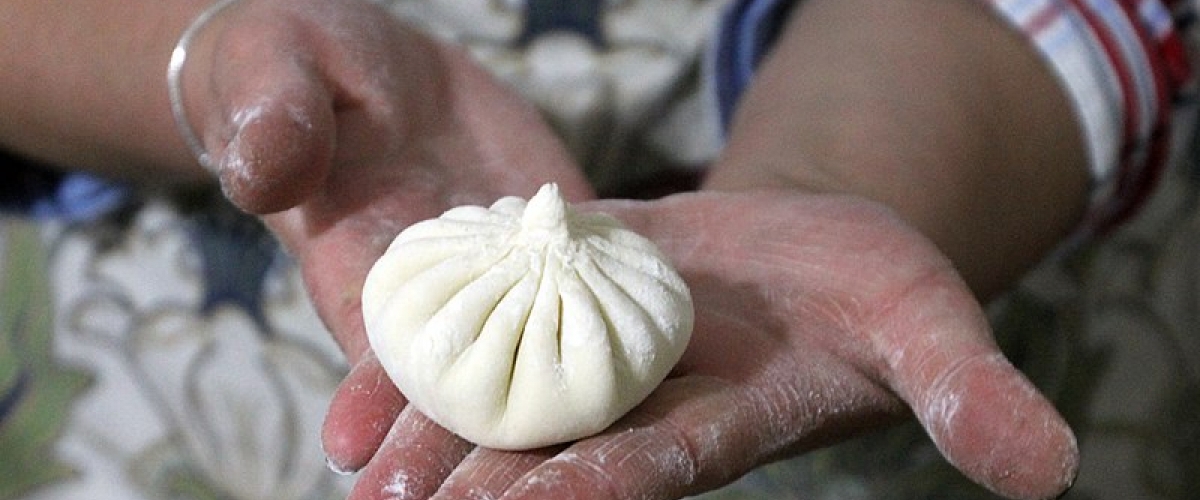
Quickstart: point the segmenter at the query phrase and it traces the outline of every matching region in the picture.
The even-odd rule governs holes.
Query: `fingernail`
[[[340,476],[348,476],[353,474],[358,471],[350,468],[344,467],[338,464],[330,457],[326,456],[325,460],[327,468],[336,474]]]

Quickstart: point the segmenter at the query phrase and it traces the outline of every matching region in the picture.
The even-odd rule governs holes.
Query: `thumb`
[[[267,76],[258,80],[270,83],[263,90],[253,88],[243,94],[251,97],[233,106],[230,115],[232,135],[215,164],[224,194],[240,208],[250,213],[263,215],[292,208],[312,196],[325,181],[330,170],[335,147],[335,121],[332,98],[318,77],[305,69],[289,65],[283,71],[266,71]]]
[[[946,457],[969,477],[998,493],[1012,498],[1031,499],[1053,498],[1062,494],[1073,483],[1078,467],[1078,447],[1073,433],[1049,402],[999,354],[974,357],[947,368],[940,381],[929,388],[928,393],[921,396],[920,419]]]
[[[1078,469],[1078,447],[1071,429],[1041,392],[1006,360],[992,341],[983,312],[973,315],[962,312],[980,310],[963,286],[934,286],[912,292],[902,300],[921,305],[919,309],[901,306],[894,310],[923,311],[919,314],[889,322],[877,339],[887,360],[889,385],[908,403],[943,455],[969,478],[1005,497],[1024,499],[1055,498],[1071,486]]]

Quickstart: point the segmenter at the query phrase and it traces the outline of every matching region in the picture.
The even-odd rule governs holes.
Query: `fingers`
[[[475,447],[432,422],[413,407],[409,405],[397,418],[383,445],[363,471],[347,500],[393,500],[426,499],[435,493],[455,468]]]
[[[387,433],[407,402],[385,373],[374,356],[369,355],[355,365],[334,394],[322,430],[322,443],[330,468],[340,473],[351,473],[364,467],[379,448]]]
[[[251,96],[245,101],[234,104],[230,112],[231,136],[220,155],[216,157],[216,169],[226,196],[241,209],[259,215],[277,212],[296,206],[316,192],[324,182],[329,172],[334,152],[335,128],[334,107],[319,78],[290,61],[281,61],[277,70],[269,71],[271,86],[261,91],[252,84],[242,95]]]
[[[760,454],[762,422],[760,418],[762,409],[752,404],[735,404],[742,394],[716,378],[670,379],[644,406],[603,434],[574,444],[564,450],[560,447],[521,452],[509,452],[477,448],[464,458],[431,499],[545,499],[549,498],[594,499],[671,499],[706,490],[732,480],[750,468]],[[423,483],[417,488],[404,488],[415,495],[429,491],[430,485]],[[398,441],[386,444],[390,450]]]
[[[278,4],[267,2],[240,2],[214,19],[194,42],[186,67],[184,96],[190,104],[189,115],[209,157],[208,167],[217,175],[228,198],[245,211],[260,215],[276,212],[295,206],[322,185],[331,163],[335,137],[334,96],[320,70],[325,63],[313,47],[312,36],[299,16]]]
[[[462,500],[499,498],[512,485],[528,472],[555,455],[561,447],[522,452],[510,452],[493,450],[481,447],[475,449],[455,470],[431,500]]]
[[[909,405],[947,459],[971,479],[1006,497],[1025,499],[1054,498],[1069,488],[1078,468],[1078,448],[1073,433],[1049,401],[1005,359],[991,341],[983,314],[965,314],[977,309],[965,288],[935,281],[909,292],[894,309],[906,318],[888,317],[876,340],[888,366],[884,377]]]
[[[651,498],[678,498],[701,489],[701,477],[717,466],[717,455],[727,464],[743,460],[746,453],[732,451],[743,446],[748,428],[727,425],[729,417],[738,413],[739,405],[730,405],[732,395],[725,391],[724,383],[714,380],[677,380],[665,382],[650,405],[665,413],[662,418],[618,423],[615,429],[596,438],[582,441],[544,463],[513,485],[503,498],[507,500],[553,498],[594,499]],[[688,419],[688,412],[713,417],[714,409],[724,407],[726,418],[714,418],[709,424],[699,428],[688,426],[677,419]],[[730,473],[712,481],[729,480]],[[758,425],[747,422],[749,428]]]
[[[731,482],[763,462],[794,452],[826,444],[832,435],[870,424],[881,405],[877,398],[888,398],[879,388],[845,370],[834,369],[813,373],[812,386],[804,387],[762,380],[747,386],[711,377],[687,377],[668,380],[644,405],[604,434],[578,443],[529,472],[502,497],[507,500],[557,498],[590,499],[673,499],[714,489]],[[861,396],[849,398],[843,391]]]

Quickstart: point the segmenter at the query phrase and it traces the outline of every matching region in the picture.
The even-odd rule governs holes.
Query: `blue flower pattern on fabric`
[[[187,232],[199,256],[202,270],[203,296],[200,306],[200,313],[210,315],[222,306],[228,305],[242,309],[254,322],[263,334],[269,335],[272,330],[267,324],[263,304],[263,285],[272,267],[282,255],[278,243],[257,219],[238,212],[226,203],[215,203],[188,217]]]
[[[524,11],[524,20],[522,33],[517,42],[521,46],[526,46],[539,37],[556,32],[562,32],[576,34],[588,40],[596,47],[606,47],[607,41],[601,22],[605,0],[527,0],[527,5]]]

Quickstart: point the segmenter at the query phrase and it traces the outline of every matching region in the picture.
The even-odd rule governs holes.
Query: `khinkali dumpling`
[[[398,235],[367,275],[361,302],[369,341],[385,370],[412,405],[442,426],[479,445],[501,449],[527,449],[579,439],[603,430],[647,397],[679,360],[689,340],[693,322],[692,300],[685,283],[650,241],[623,227],[615,218],[604,214],[575,212],[560,196],[556,184],[547,184],[530,200],[507,196],[489,207],[465,206],[451,209],[438,218],[416,223]]]

